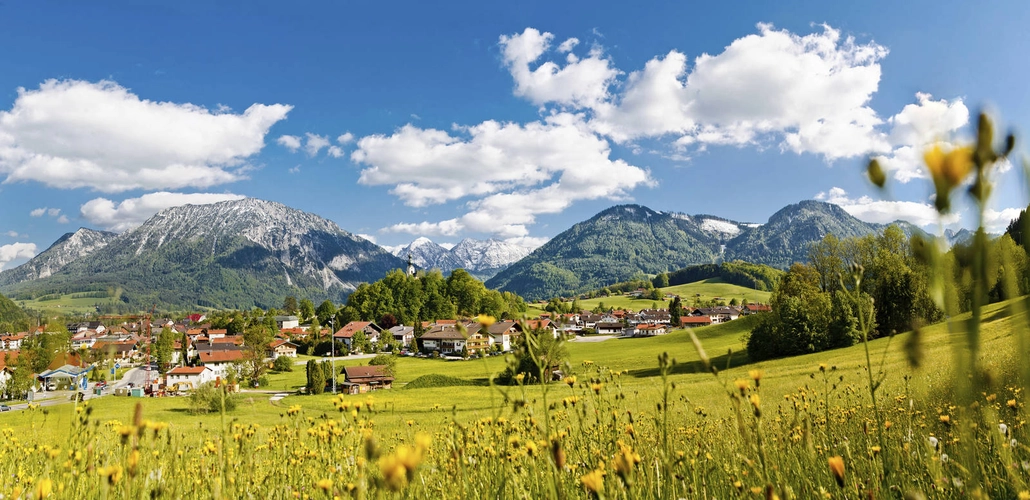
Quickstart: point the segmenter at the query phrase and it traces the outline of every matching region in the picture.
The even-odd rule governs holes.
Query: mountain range
[[[449,249],[421,236],[408,245],[390,249],[395,256],[406,260],[410,255],[413,264],[424,269],[438,269],[445,273],[461,268],[478,278],[485,281],[515,262],[527,256],[531,250],[516,244],[492,239],[486,241],[470,239],[465,239]]]
[[[63,237],[48,249],[21,266],[0,273],[0,290],[17,299],[42,295],[105,291],[134,307],[158,304],[167,307],[243,308],[280,306],[285,295],[340,301],[361,282],[377,280],[390,270],[404,267],[404,262],[373,243],[345,231],[326,219],[273,202],[249,198],[206,205],[186,205],[163,210],[138,227],[117,235],[84,229]]]
[[[116,298],[127,308],[141,309],[157,303],[167,308],[242,308],[279,306],[286,295],[341,302],[359,283],[376,281],[392,269],[405,268],[409,254],[416,267],[447,272],[460,267],[487,281],[487,287],[515,292],[530,300],[579,293],[636,277],[679,269],[691,265],[738,259],[783,268],[805,259],[810,244],[831,233],[841,238],[873,234],[887,226],[859,221],[836,205],[810,200],[787,206],[771,216],[766,223],[739,222],[712,215],[694,215],[656,211],[641,205],[617,205],[569,228],[535,250],[500,241],[467,239],[448,249],[424,237],[390,251],[346,231],[327,219],[273,202],[249,198],[206,205],[187,205],[163,210],[138,227],[119,234],[84,229],[63,236],[49,248],[21,266],[0,273],[0,292],[21,301],[53,294],[89,293]],[[914,225],[898,222],[906,234],[924,233]],[[969,232],[948,234],[950,242],[961,242]]]
[[[691,265],[713,263],[722,260],[740,260],[784,268],[797,261],[805,261],[810,244],[831,233],[842,239],[880,232],[887,226],[860,221],[836,205],[808,199],[786,207],[773,214],[765,224],[738,222],[710,215],[688,215],[670,212],[659,212],[640,205],[622,205],[609,208],[561,233],[523,259],[500,272],[486,283],[488,287],[518,293],[528,300],[572,295],[644,275],[676,270]],[[902,230],[909,234],[921,230],[909,224],[900,223]]]

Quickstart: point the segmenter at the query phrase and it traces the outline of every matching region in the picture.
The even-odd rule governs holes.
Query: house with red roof
[[[281,339],[277,339],[270,342],[270,353],[273,360],[282,356],[297,358],[297,345],[287,340]]]
[[[201,364],[211,369],[216,378],[225,378],[229,367],[235,363],[243,362],[244,356],[244,351],[236,349],[228,349],[224,350],[198,351],[199,360]]]
[[[374,343],[378,343],[379,337],[383,330],[381,327],[372,322],[357,321],[353,321],[340,328],[333,336],[334,340],[344,343],[349,350],[354,350],[353,338],[356,333],[363,332],[368,340]]]

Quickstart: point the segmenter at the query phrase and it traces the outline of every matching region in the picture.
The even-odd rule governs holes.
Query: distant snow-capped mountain
[[[70,263],[81,257],[88,255],[105,246],[119,235],[115,233],[95,230],[87,228],[81,228],[74,232],[65,234],[48,248],[20,266],[0,272],[0,286],[7,285],[49,277],[58,272]]]
[[[420,237],[408,245],[389,249],[397,258],[406,259],[410,255],[413,264],[424,269],[439,269],[445,273],[461,268],[482,279],[486,279],[528,255],[532,249],[512,243],[496,240],[485,240],[465,239],[449,249],[424,237]]]
[[[402,269],[405,263],[374,244],[343,230],[332,221],[274,202],[248,198],[205,205],[184,205],[163,210],[138,227],[111,238],[107,245],[80,256],[48,276],[18,283],[0,283],[1,290],[32,295],[45,290],[49,293],[71,293],[87,290],[115,289],[122,291],[122,301],[132,304],[158,304],[183,307],[243,308],[279,306],[286,295],[340,301],[360,283],[378,280],[392,269]]]

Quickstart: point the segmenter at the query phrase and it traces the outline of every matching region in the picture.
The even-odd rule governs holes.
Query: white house
[[[230,366],[243,360],[244,354],[242,350],[223,350],[203,351],[198,351],[198,353],[201,364],[210,368],[215,377],[224,379]]]
[[[282,339],[276,339],[271,342],[270,345],[271,358],[274,360],[281,356],[292,357],[297,357],[297,345],[289,341]]]
[[[623,333],[624,325],[620,322],[598,322],[595,326],[596,333],[601,334],[618,335]]]
[[[410,326],[399,325],[389,329],[389,332],[395,341],[399,342],[404,347],[409,347],[414,340],[414,327]]]
[[[491,338],[491,345],[500,345],[502,351],[507,351],[511,350],[511,342],[513,337],[518,336],[521,332],[521,326],[517,323],[513,321],[499,321],[488,327],[487,331]]]
[[[12,351],[19,350],[24,339],[29,336],[26,332],[0,336],[0,350],[7,350]]]
[[[196,367],[177,367],[167,372],[165,383],[166,387],[172,387],[178,385],[178,390],[185,390],[194,389],[207,382],[214,381],[216,377],[213,371],[207,366],[198,366]]]

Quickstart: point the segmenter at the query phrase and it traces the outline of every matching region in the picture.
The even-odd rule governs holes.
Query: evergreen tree
[[[670,319],[672,325],[677,327],[682,325],[681,318],[684,314],[680,298],[677,294],[672,300],[669,307]]]

